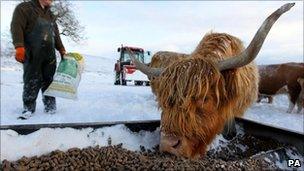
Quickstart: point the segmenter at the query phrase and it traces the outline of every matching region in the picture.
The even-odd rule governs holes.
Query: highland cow
[[[272,26],[278,18],[292,7],[295,3],[288,3],[283,6],[270,15],[264,22],[257,32],[247,48],[244,48],[241,41],[237,38],[228,34],[222,33],[210,33],[204,36],[204,37],[194,51],[186,58],[175,61],[164,68],[156,68],[152,66],[148,66],[137,60],[131,55],[133,61],[138,69],[147,75],[154,78],[152,81],[157,85],[157,91],[154,90],[158,104],[162,111],[161,118],[161,131],[160,150],[184,157],[195,158],[201,157],[206,153],[207,145],[211,143],[217,133],[221,132],[226,122],[237,116],[241,116],[248,107],[256,100],[258,91],[258,70],[256,64],[252,62],[257,55],[268,33]]]
[[[271,65],[263,65],[259,66],[260,81],[259,82],[259,94],[264,95],[273,96],[286,87],[287,87],[287,93],[289,96],[290,104],[289,102],[289,107],[287,111],[289,113],[291,113],[296,103],[298,107],[298,112],[299,112],[301,104],[300,106],[297,102],[301,89],[301,87],[297,80],[300,77],[304,78],[304,63],[296,63],[292,62],[294,63],[275,64]]]

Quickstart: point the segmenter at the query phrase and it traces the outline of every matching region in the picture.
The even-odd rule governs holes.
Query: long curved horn
[[[135,64],[136,68],[145,74],[150,77],[156,77],[160,75],[163,71],[163,69],[159,68],[153,68],[146,65],[142,63],[137,59],[134,56],[133,52],[128,48],[126,48],[128,52],[130,55],[131,59]]]
[[[256,58],[256,57],[260,50],[266,37],[270,30],[272,26],[282,14],[286,12],[296,4],[294,3],[288,3],[282,6],[270,15],[263,23],[255,35],[248,47],[240,54],[231,58],[224,60],[218,62],[218,66],[220,71],[241,67],[246,65]]]

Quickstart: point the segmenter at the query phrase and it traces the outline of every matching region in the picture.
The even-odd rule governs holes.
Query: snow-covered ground
[[[22,110],[22,66],[10,58],[1,57],[1,125],[20,124],[47,123],[80,122],[94,122],[144,120],[149,120],[160,119],[160,111],[150,88],[145,86],[114,86],[114,67],[115,59],[92,56],[85,55],[85,69],[78,90],[78,100],[75,101],[66,99],[57,98],[57,113],[53,115],[48,115],[43,112],[43,106],[40,93],[38,98],[36,111],[34,116],[28,120],[16,120]],[[159,131],[134,133],[131,132],[121,125],[110,127],[93,130],[89,128],[81,130],[76,130],[68,128],[62,129],[42,129],[30,135],[19,135],[13,131],[1,131],[1,159],[16,160],[24,155],[28,156],[39,155],[49,152],[56,149],[65,150],[72,147],[79,147],[81,148],[92,145],[107,145],[107,140],[111,135],[112,144],[124,143],[125,148],[133,150],[138,150],[140,145],[150,148],[159,143]],[[304,115],[295,113],[286,113],[288,106],[288,100],[287,96],[282,95],[274,98],[273,104],[261,103],[255,104],[246,112],[245,117],[256,121],[274,125],[298,132],[304,133],[303,129]],[[219,136],[216,141],[210,146],[216,147],[220,138]]]
[[[160,117],[157,105],[151,92],[150,87],[140,86],[114,86],[114,66],[115,60],[100,57],[86,56],[85,61],[85,68],[78,90],[78,101],[57,98],[57,113],[54,115],[48,115],[43,112],[43,106],[40,92],[37,102],[37,106],[35,114],[32,118],[26,121],[18,120],[16,119],[22,111],[22,70],[21,65],[7,59],[1,61],[1,125],[12,124],[45,123],[78,122],[118,121],[119,120],[138,120],[159,119]]]
[[[292,113],[288,113],[286,112],[288,108],[289,103],[288,96],[286,95],[278,95],[276,96],[275,96],[272,104],[267,103],[264,101],[260,102],[262,103],[257,103],[253,104],[251,108],[249,108],[245,114],[245,118],[269,125],[274,125],[277,127],[279,127],[304,134],[304,116],[303,109],[300,114],[296,112],[297,107],[295,107]]]

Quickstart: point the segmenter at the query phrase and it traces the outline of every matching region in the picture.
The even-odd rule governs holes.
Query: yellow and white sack
[[[44,95],[66,98],[71,99],[77,99],[77,91],[78,87],[84,67],[84,60],[83,56],[78,53],[66,53],[68,54],[64,55],[64,59],[60,61],[59,65],[56,71],[54,76],[53,81],[44,93]]]

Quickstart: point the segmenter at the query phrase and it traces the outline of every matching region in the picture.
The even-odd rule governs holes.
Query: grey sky
[[[161,50],[166,50],[189,53],[194,49],[205,33],[212,31],[217,32],[225,32],[238,37],[247,45],[261,24],[269,14],[288,1],[234,1],[230,2],[222,1],[194,1],[190,2],[186,1],[148,1],[144,2],[140,1],[73,1],[74,9],[81,22],[86,28],[86,35],[88,39],[80,45],[76,45],[63,38],[67,51],[75,51],[80,53],[113,58],[119,57],[116,51],[120,44],[142,47],[154,53]],[[279,63],[292,61],[303,62],[303,1],[293,1],[297,4],[276,22],[269,34],[259,55],[256,61],[260,64]],[[8,29],[14,7],[17,2],[1,1],[1,32]]]

